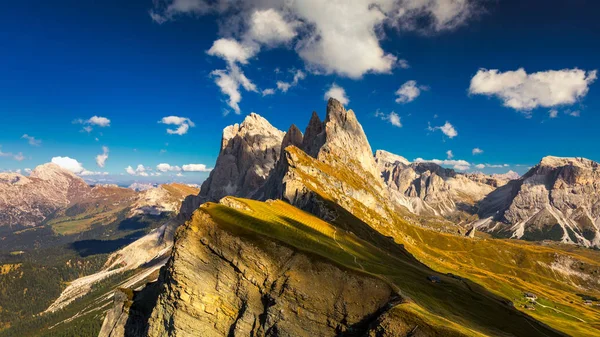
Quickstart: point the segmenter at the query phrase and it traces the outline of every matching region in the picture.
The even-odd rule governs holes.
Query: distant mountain
[[[563,158],[546,156],[522,177],[512,181],[494,191],[479,203],[478,217],[482,218],[473,225],[477,228],[500,236],[530,240],[551,240],[566,243],[574,243],[590,247],[600,247],[600,164],[584,158]]]
[[[13,173],[0,173],[0,227],[15,229],[29,227],[38,225],[54,212],[59,209],[91,196],[93,190],[84,180],[67,170],[60,168],[57,164],[47,163],[34,169],[29,176]]]
[[[382,177],[388,188],[395,203],[404,206],[411,212],[417,214],[443,216],[459,211],[470,211],[474,205],[497,187],[505,184],[508,180],[504,178],[489,176],[481,174],[466,174],[458,173],[451,169],[444,168],[432,162],[418,162],[412,163],[400,156],[379,149],[374,157]]]

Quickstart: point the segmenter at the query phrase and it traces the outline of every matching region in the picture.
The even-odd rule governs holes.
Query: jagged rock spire
[[[214,169],[211,172],[209,177],[202,185],[200,196],[202,202],[209,201],[217,201],[227,195],[246,197],[255,192],[266,180],[270,172],[275,166],[281,153],[281,146],[285,133],[272,126],[266,119],[255,113],[252,113],[246,117],[242,123],[229,126],[224,129],[221,145],[221,150]]]

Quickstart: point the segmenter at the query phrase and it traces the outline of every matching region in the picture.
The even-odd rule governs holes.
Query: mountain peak
[[[60,176],[65,176],[65,175],[78,180],[83,180],[72,172],[54,163],[46,163],[36,167],[30,174],[30,177],[34,178],[38,178],[44,180],[50,180],[55,179]]]
[[[569,166],[573,166],[585,168],[598,167],[598,163],[588,159],[580,157],[567,157],[545,156],[540,162],[539,166],[554,167]]]
[[[376,150],[375,158],[377,162],[382,161],[387,163],[394,164],[395,162],[399,162],[402,164],[406,165],[410,165],[410,161],[408,161],[405,157],[398,155],[392,153],[384,150]]]

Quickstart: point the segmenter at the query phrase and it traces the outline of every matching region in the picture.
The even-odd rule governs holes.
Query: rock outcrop
[[[217,226],[209,216],[202,212],[196,212],[190,222],[179,231],[172,258],[161,277],[163,283],[160,295],[149,321],[147,336],[154,336],[332,336],[366,330],[371,316],[382,310],[397,298],[393,290],[384,282],[376,278],[345,271],[329,263],[311,258],[291,248],[260,238],[251,239],[233,235]],[[315,284],[319,284],[319,291],[315,291]]]
[[[208,179],[202,185],[199,196],[202,202],[219,200],[225,196],[231,195],[245,197],[252,195],[263,185],[280,157],[281,146],[285,133],[272,126],[268,121],[257,114],[251,112],[241,124],[235,124],[224,129],[221,144],[221,149],[215,167],[211,172]]]
[[[479,205],[479,215],[481,219],[475,224],[480,229],[500,236],[532,240],[550,240],[599,247],[600,243],[600,164],[584,158],[570,158],[546,157],[520,179],[512,181],[487,196]]]

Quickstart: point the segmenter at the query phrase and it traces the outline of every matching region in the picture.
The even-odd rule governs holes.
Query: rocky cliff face
[[[275,128],[265,119],[254,113],[250,113],[242,123],[226,127],[223,132],[220,152],[215,167],[211,172],[208,179],[202,185],[200,195],[201,201],[217,201],[227,195],[244,196],[251,196],[266,180],[270,172],[275,166],[280,156],[281,146],[285,133]]]
[[[151,315],[147,332],[149,336],[331,336],[367,329],[371,318],[398,298],[388,285],[378,279],[344,271],[328,263],[313,259],[290,248],[262,239],[236,236],[220,228],[204,213],[196,212],[192,220],[179,232],[172,259],[168,264],[162,277],[163,287]],[[314,288],[317,283],[319,288],[318,293]]]
[[[584,158],[568,158],[546,157],[521,178],[510,182],[487,196],[479,205],[479,215],[482,220],[475,223],[480,229],[502,236],[532,240],[551,240],[600,247],[600,164]]]
[[[496,179],[489,176],[479,175],[468,175],[457,173],[453,170],[444,168],[434,163],[422,162],[411,163],[404,158],[379,149],[375,156],[375,161],[383,179],[386,184],[395,203],[403,206],[413,213],[431,215],[448,215],[461,210],[469,210],[478,201],[494,190],[497,185],[501,183]]]
[[[91,193],[92,189],[79,177],[55,164],[49,163],[37,167],[28,177],[20,174],[8,173],[0,173],[0,227],[5,226],[32,226],[39,225],[49,215],[58,209],[66,206],[74,201],[83,199]]]

